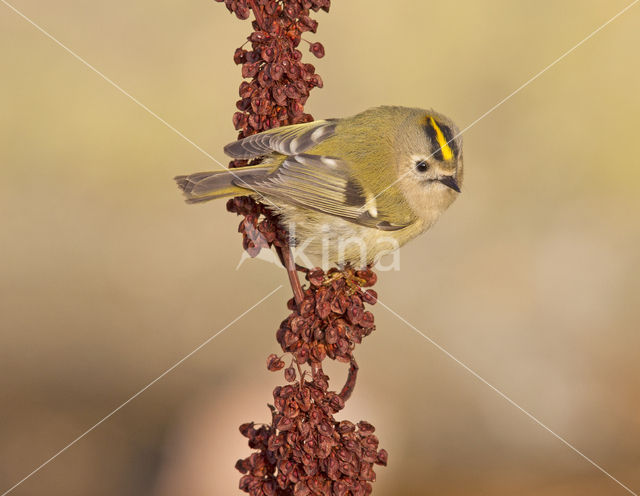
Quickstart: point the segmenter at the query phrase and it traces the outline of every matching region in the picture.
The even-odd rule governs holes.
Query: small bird
[[[248,195],[261,202],[278,214],[297,246],[307,254],[342,266],[349,264],[359,267],[372,263],[430,228],[460,193],[463,180],[462,140],[458,130],[450,119],[434,111],[394,106],[384,106],[370,109],[349,118],[322,120],[270,129],[224,146],[225,153],[235,159],[263,159],[258,165],[175,177],[190,204],[219,198]]]

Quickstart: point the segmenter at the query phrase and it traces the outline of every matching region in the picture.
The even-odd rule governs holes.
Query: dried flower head
[[[245,217],[239,224],[238,230],[243,236],[243,247],[251,257],[255,257],[262,248],[269,248],[272,246],[279,248],[288,248],[289,238],[287,231],[280,226],[278,216],[274,214],[266,207],[252,198],[247,196],[231,198],[227,203],[227,210]]]
[[[306,273],[306,278],[310,283],[304,294],[305,298],[299,308],[292,299],[288,307],[294,311],[281,325],[276,336],[283,350],[293,354],[299,364],[321,362],[327,357],[348,363],[352,361],[355,345],[359,343],[375,329],[373,314],[365,309],[364,303],[375,304],[377,297],[376,291],[370,289],[363,292],[362,287],[373,285],[376,279],[375,274],[370,269],[359,271],[347,268],[342,271],[330,269],[326,275],[320,268]]]
[[[254,31],[247,37],[251,50],[240,47],[235,51],[234,62],[242,67],[242,77],[251,81],[243,81],[239,90],[240,99],[236,104],[238,110],[233,117],[234,127],[240,131],[239,139],[274,127],[313,121],[312,116],[303,112],[311,89],[324,86],[321,77],[315,73],[315,66],[302,62],[302,53],[298,49],[304,32],[316,32],[318,23],[310,17],[310,12],[320,10],[329,11],[330,0],[224,0],[226,7],[240,19],[248,19],[251,9],[256,17],[252,24]],[[324,56],[324,48],[321,43],[311,43],[311,52],[318,57]],[[234,166],[244,165],[243,161],[235,161]]]
[[[343,496],[363,496],[372,493],[371,482],[375,482],[374,464],[387,465],[387,451],[378,448],[379,440],[374,434],[375,428],[369,423],[362,421],[356,424],[349,421],[336,421],[333,415],[344,407],[344,402],[337,393],[328,390],[328,377],[318,370],[311,381],[300,381],[290,385],[275,388],[273,393],[272,420],[269,425],[242,424],[239,431],[249,439],[249,446],[259,451],[236,463],[236,467],[243,475],[240,481],[240,489],[254,496],[283,495],[299,496],[314,495]]]
[[[283,357],[272,354],[267,357],[267,370],[283,372],[287,385],[274,388],[270,424],[245,423],[240,428],[255,453],[237,462],[236,467],[242,474],[240,489],[253,496],[362,496],[370,494],[376,476],[372,465],[387,465],[387,451],[379,449],[373,426],[366,422],[337,421],[334,417],[343,407],[354,388],[358,369],[353,353],[356,346],[375,329],[373,314],[364,307],[376,303],[378,294],[372,289],[365,289],[375,284],[376,276],[371,270],[331,269],[326,273],[318,269],[305,271],[308,288],[302,291],[292,262],[288,267],[294,275],[296,300],[289,301],[290,316],[281,323],[276,335],[282,349],[291,359],[288,368]],[[245,44],[234,52],[234,62],[242,67],[242,82],[233,123],[241,138],[275,127],[312,121],[312,116],[303,112],[311,89],[324,85],[313,65],[302,62],[302,52],[298,49],[304,32],[316,32],[319,23],[310,17],[311,11],[329,10],[331,0],[219,0],[240,19],[248,19],[254,13],[253,30]],[[228,201],[227,209],[243,217],[238,230],[243,234],[243,248],[253,257],[262,249],[275,247],[283,261],[289,249],[289,235],[279,223],[279,218],[264,205],[250,197],[237,197]],[[347,382],[339,393],[329,390],[329,377],[322,371],[322,362],[327,357],[350,364]],[[309,42],[309,51],[319,58],[325,55],[323,44]],[[238,167],[248,165],[247,161],[235,160],[229,166]],[[309,367],[311,380],[307,380],[308,373],[302,367]]]

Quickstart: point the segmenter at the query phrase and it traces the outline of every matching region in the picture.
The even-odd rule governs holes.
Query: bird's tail
[[[268,175],[273,166],[259,165],[254,166],[244,167],[226,170],[196,173],[188,175],[178,176],[174,178],[178,185],[185,195],[187,203],[194,203],[203,202],[219,198],[250,194],[252,190],[251,183],[256,179]]]

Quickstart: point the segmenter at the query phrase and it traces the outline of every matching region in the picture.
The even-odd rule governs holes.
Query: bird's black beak
[[[461,191],[456,180],[454,176],[443,176],[439,178],[438,177],[438,181],[457,192],[460,193]]]

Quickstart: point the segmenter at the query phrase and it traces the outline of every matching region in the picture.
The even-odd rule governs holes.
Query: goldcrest
[[[250,195],[280,215],[283,226],[289,230],[297,246],[304,247],[304,252],[340,265],[349,263],[358,267],[374,262],[382,255],[400,246],[430,228],[460,193],[463,180],[462,140],[458,130],[450,119],[434,111],[393,106],[384,106],[370,109],[349,118],[323,120],[271,129],[229,144],[223,150],[234,159],[263,159],[258,165],[219,171],[203,172],[175,178],[190,204],[226,197]]]

